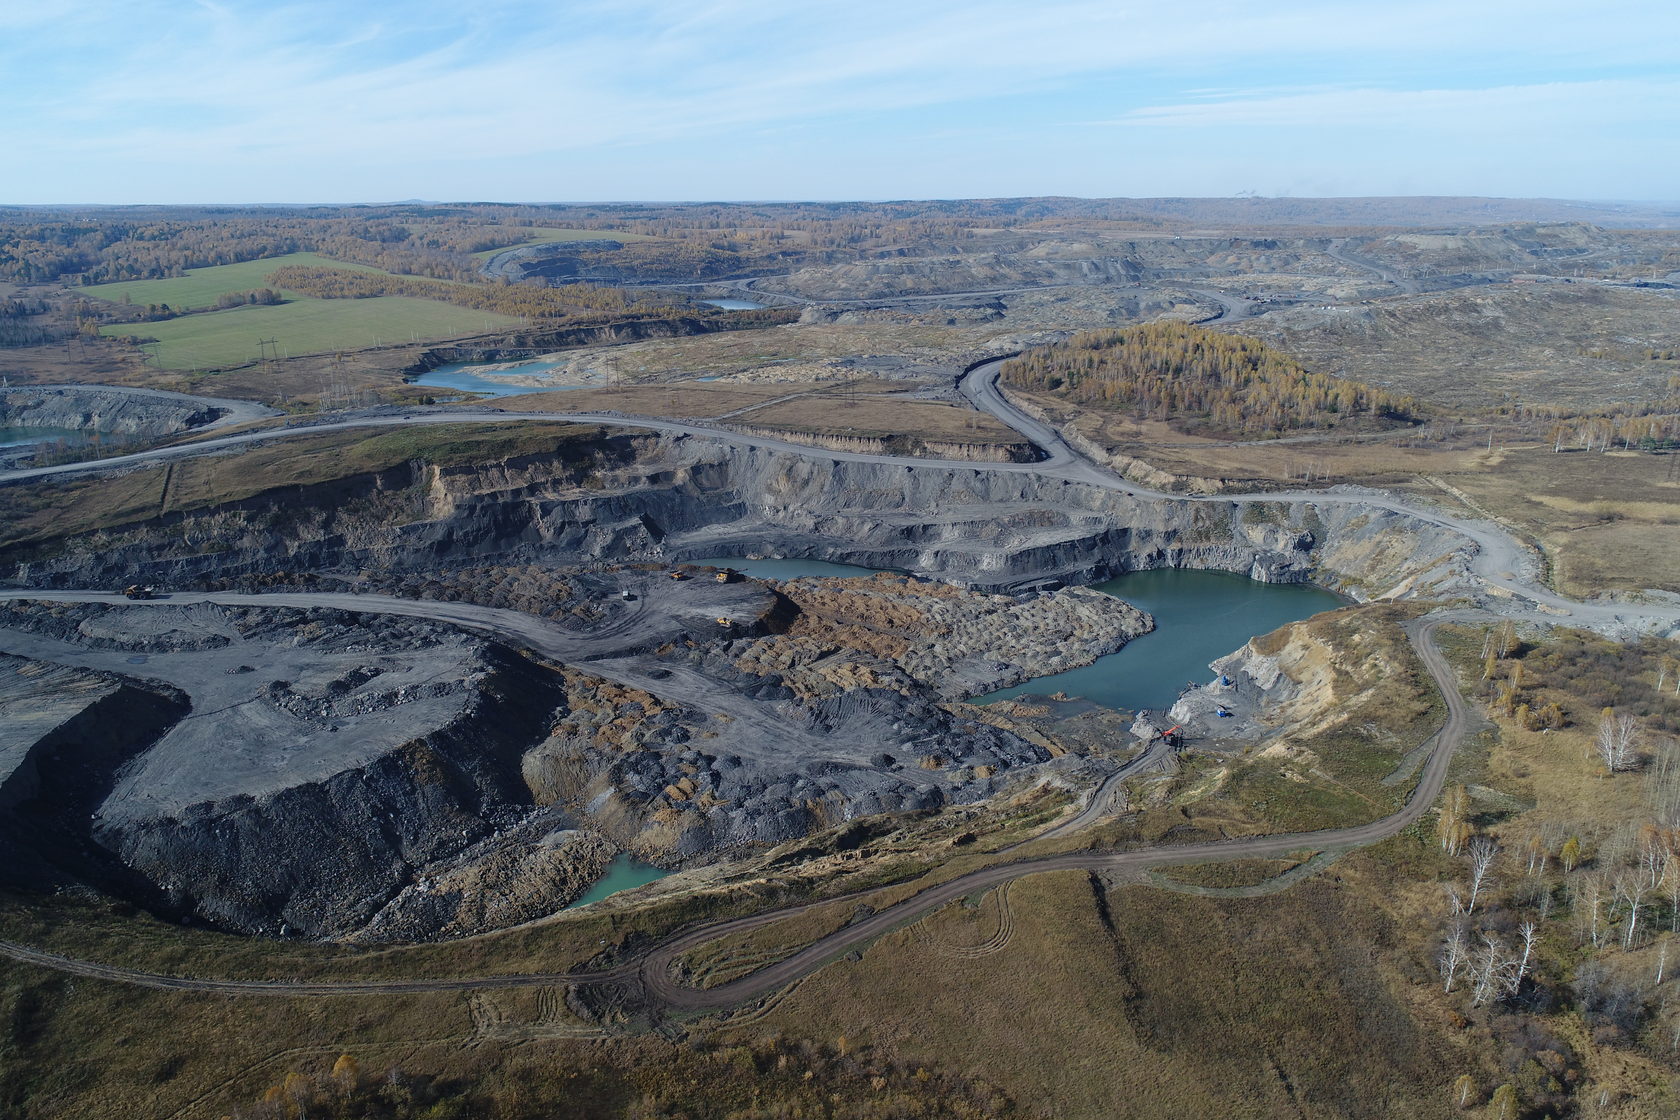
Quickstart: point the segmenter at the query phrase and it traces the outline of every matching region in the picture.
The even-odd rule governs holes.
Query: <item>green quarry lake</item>
[[[86,441],[89,433],[79,430],[49,427],[8,427],[0,426],[0,447],[12,447],[63,440],[67,443],[79,444]]]
[[[1086,667],[1041,677],[972,699],[982,704],[1019,696],[1063,693],[1118,710],[1165,709],[1172,704],[1185,684],[1209,679],[1208,663],[1241,647],[1251,638],[1290,623],[1342,606],[1345,601],[1333,593],[1307,584],[1266,584],[1232,573],[1186,569],[1161,569],[1132,573],[1095,585],[1095,589],[1130,602],[1156,617],[1157,629]],[[807,577],[866,578],[885,570],[807,559],[750,559],[739,556],[719,556],[686,562],[735,570],[757,578],[784,580]],[[664,877],[668,872],[620,853],[605,875],[571,906],[581,906]]]
[[[498,379],[502,377],[542,374],[564,364],[558,360],[534,360],[515,364],[505,364],[494,370],[494,376],[482,376],[492,363],[451,363],[437,367],[415,379],[412,384],[425,387],[478,393],[493,397],[501,397],[598,386],[566,384],[524,385]]]
[[[1060,692],[1118,710],[1163,709],[1170,707],[1187,682],[1203,683],[1209,676],[1208,662],[1239,649],[1251,638],[1345,604],[1341,596],[1308,584],[1267,584],[1228,572],[1187,569],[1159,569],[1131,573],[1094,585],[1094,589],[1125,600],[1155,616],[1157,629],[1086,667],[1044,676],[972,699],[982,704],[1023,695],[1046,696]],[[722,556],[692,561],[697,564],[732,568],[757,578],[784,580],[805,577],[867,577],[883,570],[800,558],[755,560],[736,556]]]
[[[1123,599],[1155,616],[1157,629],[1085,667],[1045,676],[972,699],[981,704],[1024,695],[1046,696],[1060,692],[1118,710],[1166,709],[1188,682],[1203,683],[1210,678],[1208,663],[1279,627],[1345,605],[1342,597],[1308,584],[1267,584],[1226,572],[1185,569],[1160,569],[1132,573],[1095,585],[1095,589]]]
[[[665,877],[670,872],[639,861],[623,852],[615,857],[606,873],[566,909],[580,907],[603,899],[618,892],[638,887]]]

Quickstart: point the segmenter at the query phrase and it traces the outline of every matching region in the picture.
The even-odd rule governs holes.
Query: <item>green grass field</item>
[[[517,325],[520,319],[417,298],[391,296],[363,299],[324,300],[304,299],[273,306],[247,306],[224,311],[197,314],[160,322],[115,324],[102,329],[107,336],[133,335],[158,341],[145,347],[157,368],[181,370],[218,368],[242,364],[260,357],[259,339],[275,339],[281,357],[365,348],[381,344],[427,342]]]
[[[286,265],[317,266],[381,274],[383,270],[369,266],[337,261],[306,252],[225,265],[188,270],[181,277],[102,284],[79,289],[81,293],[119,303],[126,294],[132,303],[141,305],[166,304],[177,310],[212,307],[221,294],[248,291],[267,286],[266,277],[276,269]]]
[[[519,235],[526,235],[523,240],[513,241],[499,248],[482,251],[474,254],[476,258],[484,259],[510,248],[567,241],[614,240],[623,242],[657,240],[651,236],[611,230],[533,227],[526,230],[519,230]]]

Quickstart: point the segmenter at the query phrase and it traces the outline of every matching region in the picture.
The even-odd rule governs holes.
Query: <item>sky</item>
[[[880,199],[991,197],[1478,195],[1616,200],[1680,200],[1680,3],[1675,0],[1245,0],[1099,0],[802,0],[774,3],[727,0],[334,0],[13,0],[0,6],[0,203],[380,202],[405,199],[522,201]]]

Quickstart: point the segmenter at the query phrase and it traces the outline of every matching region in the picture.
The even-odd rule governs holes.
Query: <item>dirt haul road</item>
[[[738,934],[812,909],[870,895],[874,889],[746,916],[701,924],[676,934],[621,965],[605,970],[493,976],[354,981],[228,980],[174,976],[77,959],[10,942],[0,942],[0,954],[28,964],[82,976],[161,989],[241,995],[304,996],[391,994],[635,982],[656,1012],[699,1013],[726,1009],[772,994],[837,957],[957,899],[1036,873],[1066,870],[1122,875],[1159,867],[1220,860],[1275,857],[1303,849],[1343,851],[1389,839],[1421,818],[1440,794],[1453,755],[1473,721],[1450,668],[1432,640],[1437,626],[1446,621],[1474,621],[1489,617],[1481,612],[1454,612],[1411,624],[1408,636],[1442,695],[1449,714],[1434,738],[1425,767],[1405,805],[1394,814],[1360,826],[1309,833],[1293,833],[1166,848],[1076,852],[1036,858],[1025,856],[944,881],[816,940],[790,956],[729,983],[702,990],[683,983],[676,966],[683,955],[717,938]],[[366,596],[308,596],[317,600],[356,599],[356,610],[374,610]],[[262,600],[280,596],[239,597]]]
[[[1240,502],[1314,506],[1354,504],[1387,510],[1458,533],[1474,546],[1471,574],[1499,600],[1500,613],[1628,633],[1653,629],[1680,630],[1680,606],[1624,603],[1584,603],[1562,597],[1540,584],[1538,558],[1497,524],[1447,515],[1375,490],[1349,486],[1320,490],[1194,496],[1168,493],[1131,483],[1075,452],[1051,425],[1032,418],[1008,401],[997,384],[1003,358],[974,367],[962,380],[961,390],[973,403],[1041,448],[1046,458],[1033,463],[993,463],[834,451],[767,437],[740,433],[717,425],[596,413],[520,412],[448,409],[393,415],[354,415],[341,421],[242,434],[82,463],[0,472],[0,485],[41,478],[121,470],[168,458],[214,453],[299,434],[362,428],[404,427],[427,424],[517,421],[570,422],[639,429],[710,439],[832,461],[993,472],[1028,473],[1118,492],[1138,499],[1189,502]]]

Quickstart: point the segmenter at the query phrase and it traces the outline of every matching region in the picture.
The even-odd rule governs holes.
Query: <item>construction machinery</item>
[[[148,600],[156,597],[156,588],[151,585],[140,585],[136,584],[125,587],[123,593],[128,600]]]
[[[1181,747],[1183,743],[1182,731],[1184,726],[1181,722],[1163,731],[1157,731],[1157,737],[1165,742],[1169,746],[1175,748]]]

